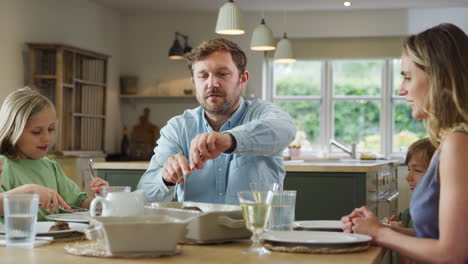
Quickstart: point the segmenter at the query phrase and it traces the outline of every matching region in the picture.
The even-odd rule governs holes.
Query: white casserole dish
[[[204,244],[219,243],[242,239],[250,238],[252,234],[245,226],[240,206],[235,205],[215,204],[210,203],[188,202],[181,203],[179,202],[157,202],[145,206],[145,215],[162,215],[184,219],[188,219],[189,221],[186,234],[184,240],[187,243]],[[181,209],[184,207],[199,207],[203,212],[192,210]]]
[[[85,229],[85,235],[90,240],[97,240],[98,244],[105,250],[107,254],[117,256],[132,253],[150,253],[170,254],[174,253],[176,249],[178,241],[184,238],[186,232],[186,228],[190,218],[182,219],[165,215],[147,215],[143,216],[98,216],[90,218],[90,226]]]

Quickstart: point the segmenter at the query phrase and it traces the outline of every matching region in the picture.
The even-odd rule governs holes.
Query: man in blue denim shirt
[[[295,137],[295,128],[289,116],[274,104],[262,100],[246,101],[241,96],[241,92],[246,86],[250,75],[245,69],[247,60],[243,51],[234,43],[224,39],[217,39],[204,42],[187,56],[197,99],[201,106],[190,110],[186,110],[182,115],[172,118],[165,127],[161,129],[161,135],[148,169],[141,178],[137,188],[144,190],[147,201],[171,201],[175,190],[180,198],[183,194],[186,201],[238,204],[237,192],[248,189],[251,182],[279,183],[282,189],[285,174],[282,152]],[[185,184],[182,179],[177,191],[173,186],[182,175],[187,175]]]

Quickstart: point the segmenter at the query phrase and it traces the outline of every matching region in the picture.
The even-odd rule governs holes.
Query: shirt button
[[[223,170],[220,168],[217,170],[220,172]]]
[[[219,193],[219,196],[222,196],[223,194],[224,193]]]

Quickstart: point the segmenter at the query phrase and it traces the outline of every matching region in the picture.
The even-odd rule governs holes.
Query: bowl
[[[165,254],[173,254],[176,250],[178,241],[184,238],[189,218],[185,219],[164,215],[145,215],[141,216],[98,216],[90,218],[90,226],[85,229],[85,234],[88,240],[97,240],[99,246],[105,250],[108,255],[119,255],[133,253],[148,253],[146,252]]]

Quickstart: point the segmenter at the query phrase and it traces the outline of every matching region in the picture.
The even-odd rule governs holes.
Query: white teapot
[[[132,216],[143,215],[144,211],[144,192],[141,190],[137,190],[133,192],[111,192],[107,194],[105,198],[101,197],[97,197],[92,200],[90,207],[90,216],[96,216],[96,205],[100,203],[102,208],[101,216]]]

